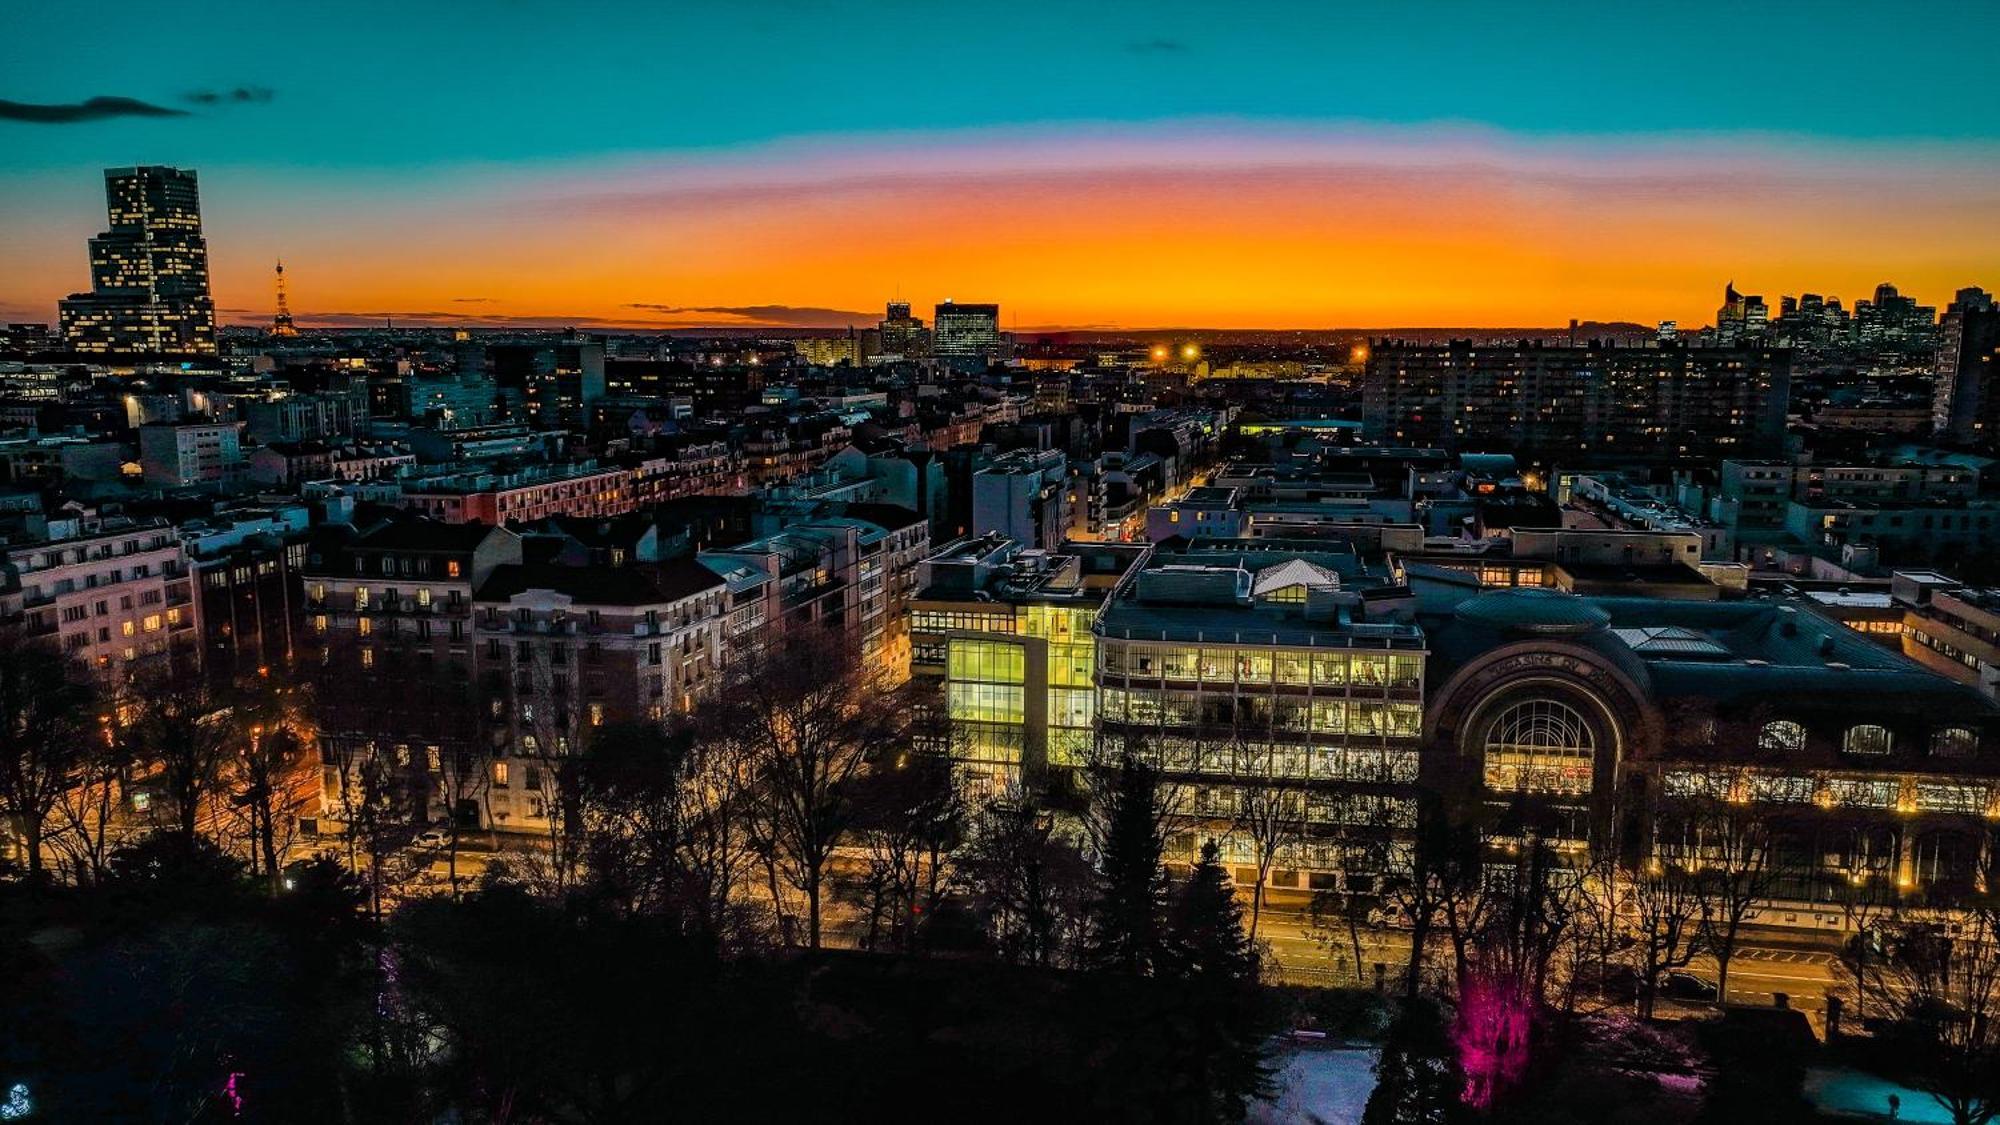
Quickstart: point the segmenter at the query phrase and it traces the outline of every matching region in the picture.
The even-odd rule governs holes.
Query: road
[[[1373,987],[1378,962],[1391,988],[1408,960],[1409,937],[1405,930],[1362,926],[1359,972],[1353,949],[1353,936],[1338,918],[1316,923],[1308,908],[1309,894],[1278,892],[1262,907],[1256,936],[1279,980],[1316,986]],[[1748,1006],[1770,1006],[1781,993],[1791,1006],[1807,1013],[1816,1026],[1822,1023],[1827,992],[1850,992],[1829,934],[1767,929],[1749,934],[1731,963],[1727,1003]],[[461,886],[474,884],[492,861],[514,851],[538,846],[539,841],[509,840],[504,848],[481,839],[462,840],[457,861]],[[416,878],[402,888],[403,893],[443,892],[448,885],[444,849],[413,847],[403,854]],[[832,903],[825,924],[827,937],[837,944],[849,937],[850,921],[840,917],[841,906]],[[1712,983],[1718,975],[1713,958],[1701,955],[1686,970]]]
[[[1356,974],[1351,938],[1344,925],[1318,926],[1308,912],[1293,906],[1266,906],[1260,916],[1257,937],[1275,966],[1278,978],[1292,983],[1345,986],[1373,986],[1374,963],[1382,963],[1391,983],[1407,964],[1409,943],[1407,931],[1361,927],[1362,953],[1360,974]],[[1771,1006],[1782,993],[1791,1007],[1806,1012],[1816,1026],[1822,1022],[1827,992],[1852,992],[1837,959],[1822,935],[1762,934],[1740,947],[1731,962],[1727,1003],[1746,1006]],[[1712,957],[1696,957],[1686,970],[1713,983],[1718,970]]]

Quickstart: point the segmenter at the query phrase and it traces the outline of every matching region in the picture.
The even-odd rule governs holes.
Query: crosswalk
[[[1737,951],[1736,958],[1783,964],[1831,966],[1838,962],[1838,957],[1831,952],[1744,947]]]

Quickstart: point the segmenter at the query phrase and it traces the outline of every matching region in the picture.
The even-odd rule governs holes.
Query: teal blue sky
[[[368,167],[707,148],[819,133],[1214,116],[1411,123],[1457,120],[1525,133],[1630,134],[1751,130],[1816,137],[1990,139],[2000,134],[1992,81],[2000,4],[1785,3],[1708,5],[1644,3],[1221,4],[1215,3],[823,3],[806,0],[641,4],[525,0],[449,3],[9,3],[0,44],[0,98],[55,104],[116,95],[194,112],[187,118],[104,121],[85,127],[0,125],[16,170],[140,158]],[[188,93],[270,90],[269,103],[191,105]]]
[[[1147,146],[1146,164],[1228,165],[1242,136],[1256,137],[1258,168],[1283,161],[1284,140],[1457,145],[1452,158],[1502,170],[1481,196],[1487,244],[1553,225],[1553,203],[1514,164],[1553,145],[1585,176],[1621,176],[1628,156],[1699,180],[1709,151],[1811,159],[1771,171],[1794,207],[1830,199],[1823,226],[1785,232],[1786,245],[1810,246],[1834,221],[1895,197],[1879,182],[1860,197],[1850,187],[1905,163],[1960,216],[1985,204],[1991,192],[1953,187],[1962,169],[1990,171],[2000,144],[1993,80],[2000,2],[1759,4],[1561,3],[823,3],[816,0],[619,4],[599,0],[294,4],[224,0],[178,3],[0,3],[0,314],[31,315],[78,282],[80,242],[101,219],[101,167],[163,162],[200,169],[221,282],[234,268],[245,281],[273,254],[319,251],[330,290],[334,257],[359,224],[423,232],[426,251],[465,256],[528,232],[472,212],[526,190],[542,205],[614,180],[625,193],[652,191],[648,168],[714,172],[725,196],[778,162],[810,182],[810,162],[875,152],[868,177],[932,182],[898,201],[916,223],[945,206],[949,185],[1033,162],[1044,143],[1086,182],[1093,146]],[[811,280],[806,262],[781,262],[763,289],[711,247],[716,263],[672,276],[670,305],[781,303],[851,310],[862,296]],[[1130,320],[1134,310],[1054,291],[1031,317]],[[960,264],[873,260],[869,276],[952,286]],[[394,264],[350,246],[329,315],[363,300],[361,274]],[[1075,185],[1039,182],[1002,208],[1015,219],[1056,212]],[[478,285],[460,276],[383,292],[380,312]],[[875,221],[880,195],[847,213],[821,200],[827,238]],[[1911,260],[1946,284],[1971,248],[1941,243]],[[793,204],[775,204],[746,229],[810,238]],[[618,250],[601,223],[573,227],[581,253]],[[1658,224],[1596,231],[1598,249],[1658,228]],[[939,142],[957,153],[949,170],[932,169],[925,150]],[[1301,186],[1288,197],[1293,221],[1313,224]],[[547,300],[522,293],[510,314],[540,315]],[[1723,260],[1688,265],[1688,276],[1738,272]],[[1144,218],[1165,233],[1183,212],[1168,207]],[[994,156],[969,172],[963,154],[984,145]],[[1555,278],[1579,290],[1597,265]],[[296,283],[310,293],[313,263],[300,261]],[[742,216],[705,196],[719,223]],[[1627,184],[1625,199],[1671,193]]]

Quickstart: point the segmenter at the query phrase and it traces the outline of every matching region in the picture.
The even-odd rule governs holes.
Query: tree
[[[711,947],[744,941],[752,935],[749,914],[739,894],[750,864],[748,769],[735,743],[702,737],[689,727],[667,731],[653,723],[620,723],[599,728],[583,761],[580,777],[587,863],[595,892],[618,901],[629,911],[664,918],[680,933]]]
[[[1171,907],[1168,923],[1166,968],[1181,982],[1193,1012],[1196,1072],[1192,1077],[1194,1087],[1204,1092],[1208,1101],[1200,1115],[1203,1120],[1241,1121],[1248,1099],[1264,1088],[1267,1076],[1262,1060],[1258,1007],[1257,956],[1244,928],[1241,912],[1221,861],[1218,844],[1209,839]]]
[[[914,953],[919,947],[921,934],[959,880],[952,854],[966,833],[967,808],[949,756],[939,750],[915,751],[867,773],[857,787],[857,828],[868,855],[868,869],[861,884],[869,924],[863,944],[872,949],[886,941],[891,947]]]
[[[1772,842],[1767,816],[1731,796],[1701,801],[1691,816],[1700,863],[1695,875],[1701,906],[1700,939],[1717,964],[1717,998],[1726,1001],[1730,965],[1739,943],[1741,929],[1755,905],[1768,899],[1773,881]]]
[[[1854,984],[1854,1020],[1866,1020],[1871,992],[1871,971],[1883,960],[1882,925],[1894,917],[1900,905],[1892,877],[1868,848],[1850,847],[1845,852],[1833,893],[1842,911],[1844,929],[1852,932],[1838,953],[1842,969]]]
[[[1207,840],[1174,902],[1168,920],[1168,946],[1170,965],[1175,975],[1192,982],[1212,981],[1235,984],[1255,981],[1257,974],[1256,952],[1245,932],[1240,908],[1221,862],[1219,846],[1212,840]]]
[[[1667,972],[1686,967],[1701,950],[1700,927],[1703,897],[1697,874],[1677,857],[1657,857],[1630,879],[1627,899],[1632,911],[1639,986],[1639,1013],[1643,1019],[1652,1017],[1661,980]]]
[[[123,710],[129,718],[121,730],[133,740],[132,756],[149,770],[170,818],[166,827],[188,848],[202,831],[204,816],[212,820],[218,810],[214,806],[236,744],[228,700],[197,679],[169,675],[137,681],[129,689]]]
[[[1249,758],[1252,767],[1237,801],[1235,827],[1251,844],[1258,878],[1253,889],[1249,936],[1255,942],[1269,876],[1278,859],[1299,840],[1304,820],[1306,796],[1305,787],[1280,768],[1274,743],[1266,743],[1258,751],[1239,745],[1239,751]]]
[[[42,639],[29,636],[16,626],[0,630],[0,808],[22,840],[30,880],[45,878],[44,840],[52,812],[70,785],[75,772],[97,751],[91,741],[89,710],[94,695],[84,668]]]
[[[1158,812],[1158,773],[1129,752],[1122,758],[1100,814],[1101,832],[1098,860],[1100,892],[1092,908],[1086,955],[1093,965],[1145,976],[1160,967],[1163,950],[1163,919],[1166,896],[1166,878],[1162,862],[1164,843]]]
[[[1465,976],[1469,946],[1466,936],[1476,928],[1479,912],[1484,908],[1483,849],[1480,824],[1475,820],[1458,818],[1447,812],[1436,793],[1419,793],[1409,871],[1394,873],[1387,881],[1386,896],[1398,904],[1411,923],[1410,951],[1405,973],[1404,990],[1406,998],[1417,998],[1422,988],[1432,934],[1441,924],[1453,939],[1454,963],[1453,983]]]
[[[968,888],[985,918],[1000,958],[1011,962],[1048,967],[1074,963],[1085,931],[1094,875],[1078,847],[1055,832],[1053,815],[1024,793],[1011,791],[987,801],[973,816],[971,837],[960,858]]]
[[[252,842],[250,875],[261,875],[275,893],[280,888],[283,856],[289,849],[299,815],[308,805],[307,784],[316,788],[317,776],[305,760],[313,738],[309,705],[300,689],[263,671],[238,688],[229,741],[233,753],[223,769],[235,790],[234,803],[247,819]]]
[[[354,747],[341,756],[339,796],[351,869],[359,873],[358,853],[367,859],[366,876],[371,914],[382,915],[384,889],[390,882],[387,860],[396,850],[408,844],[415,829],[407,796],[408,765],[394,760],[373,742]]]
[[[111,725],[111,714],[100,715],[100,727],[85,740],[82,754],[56,805],[59,829],[48,841],[62,858],[72,882],[82,885],[100,881],[106,874],[131,767],[128,742],[119,738]]]
[[[403,674],[401,691],[412,701],[408,711],[419,720],[412,734],[424,742],[429,791],[417,801],[427,822],[433,803],[450,829],[446,839],[447,876],[453,896],[460,892],[459,860],[462,828],[479,826],[479,811],[491,790],[492,766],[480,744],[479,707],[465,663],[458,659],[440,659],[432,652],[419,648],[408,661],[401,652],[393,655]]]
[[[1461,934],[1457,911],[1452,914],[1454,948],[1461,948],[1457,986],[1458,1009],[1454,1032],[1467,1085],[1464,1100],[1477,1109],[1488,1110],[1518,1091],[1532,1057],[1536,1018],[1546,998],[1552,963],[1571,935],[1572,925],[1584,908],[1579,874],[1561,864],[1558,852],[1532,827],[1508,846],[1509,863],[1487,863],[1477,884],[1479,908],[1465,911],[1477,927]]]
[[[1466,1117],[1459,1099],[1465,1082],[1458,1069],[1457,1051],[1448,1034],[1444,1016],[1434,1000],[1420,996],[1404,998],[1400,1011],[1387,1030],[1375,1068],[1377,1083],[1369,1098],[1361,1119],[1362,1125],[1453,1125]]]
[[[1898,1024],[1887,1038],[1906,1081],[1927,1093],[1952,1116],[1955,1125],[1984,1125],[2000,1114],[2000,904],[1983,896],[1964,902],[1939,903],[1911,911],[1886,927],[1885,958],[1875,978],[1878,997],[1887,1009],[1898,1012]]]
[[[804,899],[807,947],[819,948],[828,863],[854,819],[851,785],[870,759],[890,760],[909,748],[917,709],[887,681],[884,670],[865,666],[847,639],[825,628],[788,634],[780,643],[745,654],[731,665],[716,698],[702,709],[701,722],[712,737],[736,739],[749,760],[756,799],[755,822],[776,908],[782,910],[780,882]]]

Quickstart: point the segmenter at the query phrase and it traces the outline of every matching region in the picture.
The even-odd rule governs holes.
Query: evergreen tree
[[[1219,846],[1212,839],[1203,844],[1200,857],[1174,903],[1169,930],[1175,970],[1189,981],[1233,985],[1254,982],[1257,970],[1256,955],[1243,926],[1241,911],[1220,860]]]
[[[1164,950],[1163,931],[1167,886],[1162,860],[1163,842],[1159,821],[1156,771],[1129,754],[1122,761],[1106,798],[1100,865],[1101,893],[1092,906],[1086,957],[1092,965],[1148,976],[1162,967]]]
[[[1452,1125],[1465,1119],[1461,1101],[1464,1082],[1442,1013],[1433,1001],[1426,998],[1409,998],[1387,1031],[1375,1069],[1377,1084],[1364,1109],[1361,1125]]]
[[[1212,839],[1204,844],[1198,860],[1173,904],[1168,933],[1172,968],[1179,979],[1190,1034],[1188,1071],[1201,1095],[1200,1121],[1242,1121],[1249,1099],[1265,1091],[1269,1076],[1262,1049],[1266,1037],[1260,991],[1257,984],[1257,958],[1243,926],[1241,911],[1221,863],[1218,846]]]

